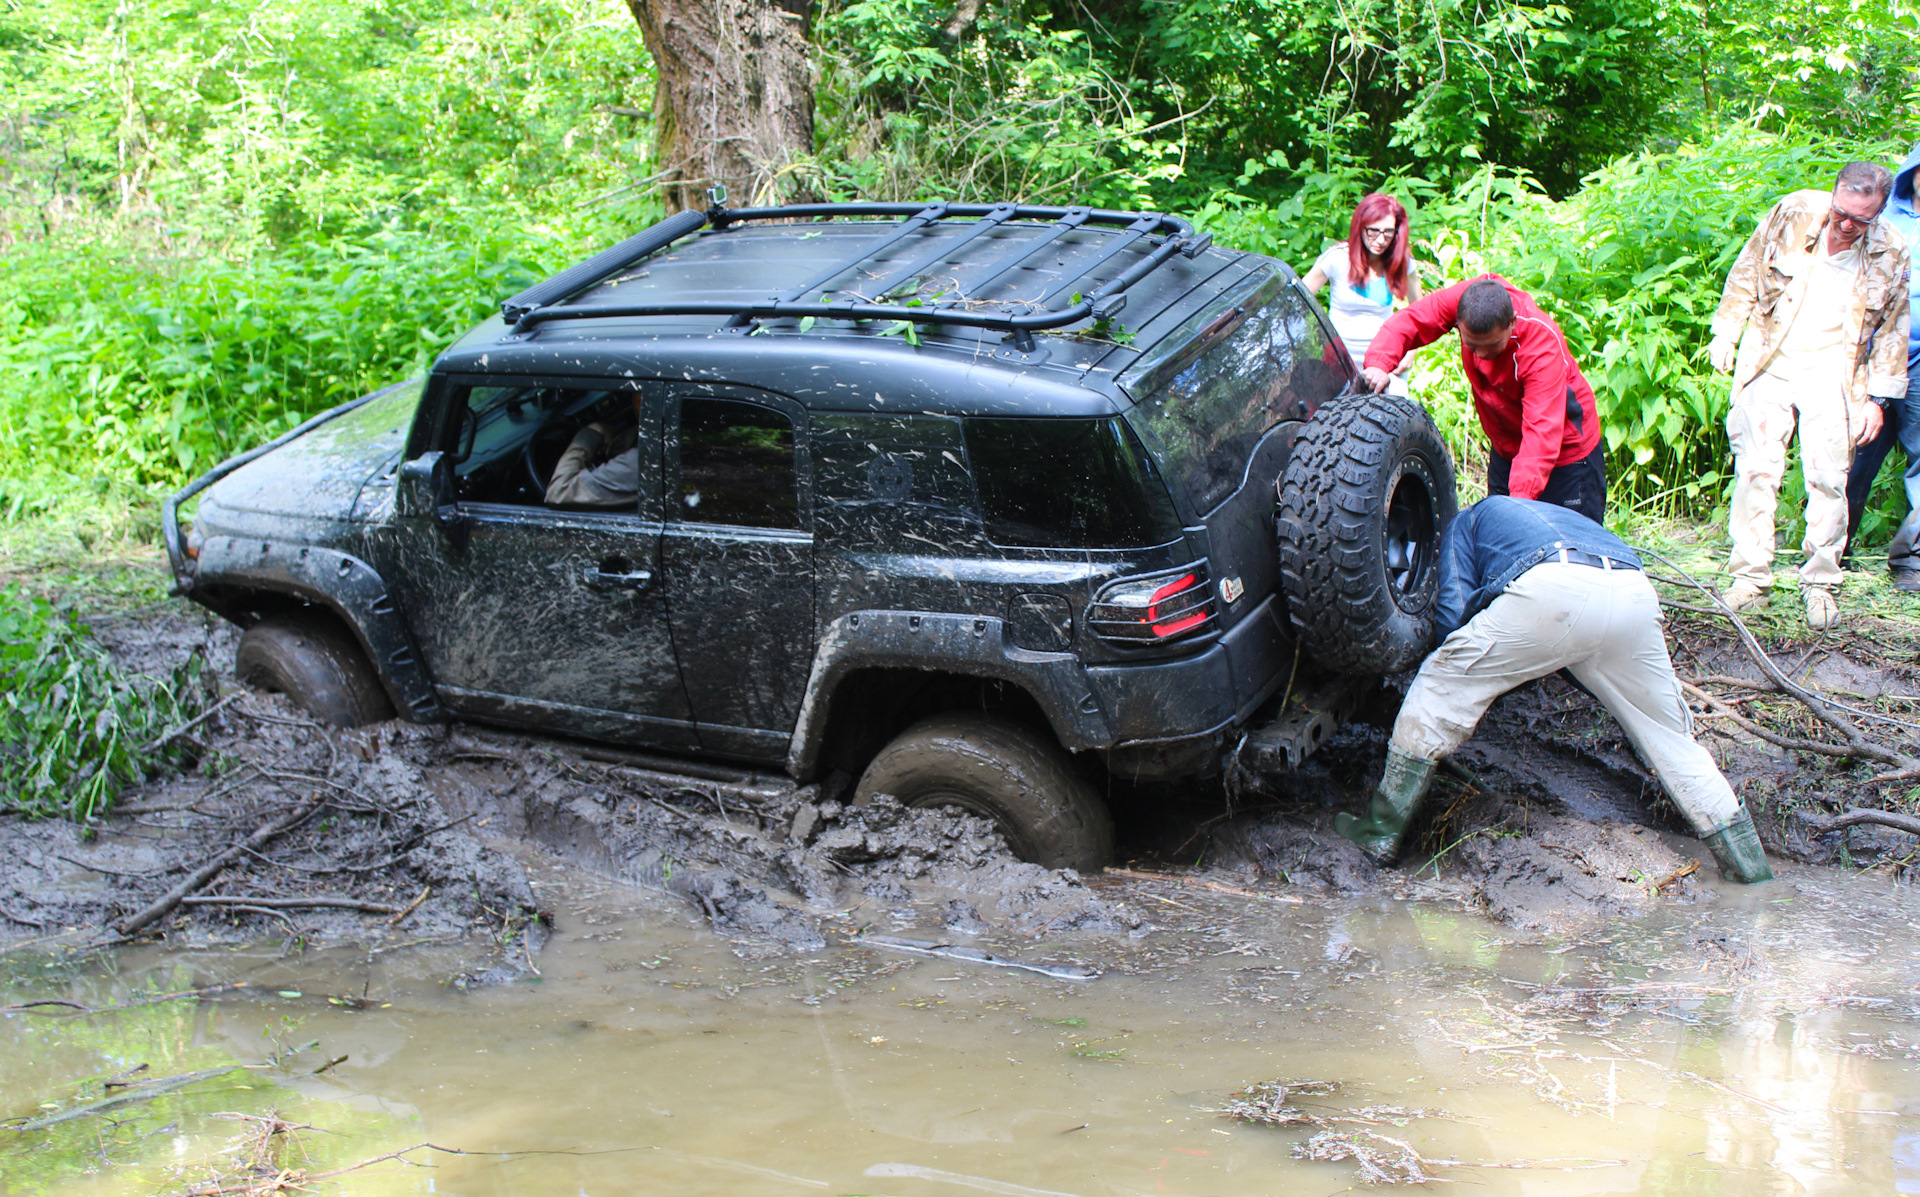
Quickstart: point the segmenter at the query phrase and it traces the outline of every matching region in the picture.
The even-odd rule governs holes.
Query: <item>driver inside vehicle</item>
[[[630,508],[637,503],[639,485],[638,419],[641,396],[633,395],[633,421],[618,420],[618,408],[610,401],[611,410],[578,430],[554,468],[544,496],[546,505],[570,508],[603,509]]]

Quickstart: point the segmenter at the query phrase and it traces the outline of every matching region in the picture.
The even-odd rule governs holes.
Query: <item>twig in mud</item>
[[[1174,874],[1110,867],[1105,870],[1106,875],[1135,880],[1167,882],[1188,887],[1206,889],[1242,897],[1259,899],[1291,904],[1303,904],[1304,900],[1298,896],[1266,893],[1241,888],[1197,878],[1185,877]]]
[[[81,1003],[58,999],[43,999],[29,1002],[11,1004],[0,1008],[0,1013],[35,1012],[35,1007],[51,1006],[67,1008],[86,1013],[93,1013],[94,1009]]]
[[[140,879],[149,879],[180,871],[178,866],[142,873],[121,871],[79,861],[59,853],[50,853],[53,858],[81,869],[107,876]]]
[[[1680,1075],[1696,1081],[1707,1086],[1761,1107],[1773,1113],[1785,1115],[1792,1112],[1777,1105],[1741,1092],[1721,1083],[1695,1073],[1681,1073]]]
[[[35,1131],[136,1102],[143,1101],[239,1070],[241,1066],[233,1065],[127,1084],[118,1093],[31,1119],[20,1121],[6,1128],[19,1132]]]
[[[223,796],[259,775],[259,767],[248,761],[221,785],[195,799],[192,803],[182,805],[176,804],[140,804],[115,807],[110,813],[117,815],[135,815],[166,812],[176,810],[196,810],[202,804]]]
[[[1870,709],[1838,701],[1830,696],[1836,691],[1822,691],[1823,699],[1837,709],[1856,716],[1875,720],[1910,730],[1920,731],[1920,724]],[[1715,674],[1681,679],[1698,686],[1717,685],[1737,687],[1755,691],[1756,695],[1779,692],[1770,682]],[[1908,696],[1880,695],[1883,700],[1906,701]],[[1866,696],[1841,691],[1853,697],[1866,698]],[[1750,701],[1748,697],[1737,701]]]
[[[45,931],[49,929],[49,924],[41,921],[33,920],[17,914],[0,905],[0,918],[4,918],[8,921],[23,926],[30,927],[36,930]]]
[[[168,730],[157,737],[140,746],[136,751],[143,755],[154,751],[176,738],[184,734],[227,707],[244,694],[245,690],[240,690],[219,701],[188,721]]]
[[[387,921],[389,926],[396,926],[421,906],[432,893],[432,886],[427,886],[405,907]]]
[[[1708,715],[1728,718],[1750,734],[1779,747],[1846,759],[1863,760],[1872,759],[1851,746],[1782,735],[1766,728],[1737,711],[1728,703],[1707,691],[1683,681],[1682,689],[1709,707]]]
[[[62,1000],[45,1000],[0,1007],[0,1012],[38,1013],[33,1007],[51,1005],[70,1007],[85,1016],[123,1011],[189,997],[202,997],[251,988],[248,982],[236,982],[174,992],[105,1007],[90,1007],[80,1003]],[[50,1013],[47,1017],[59,1017]]]
[[[1677,869],[1655,884],[1653,888],[1656,893],[1684,878],[1697,872],[1700,866],[1700,862],[1696,860],[1689,860],[1686,864]]]
[[[114,930],[123,938],[129,938],[170,913],[180,905],[182,899],[204,885],[247,850],[261,846],[302,823],[321,807],[319,799],[310,799],[303,804],[260,826],[245,840],[233,845],[171,889],[159,899],[138,913],[121,922]]]
[[[180,898],[180,904],[188,906],[242,906],[253,909],[285,910],[290,909],[323,908],[347,909],[371,913],[393,915],[402,909],[396,906],[341,897],[274,898],[227,895],[190,896]]]
[[[1370,1184],[1426,1183],[1431,1182],[1451,1183],[1423,1172],[1422,1166],[1460,1167],[1458,1161],[1425,1159],[1410,1145],[1401,1140],[1369,1131],[1342,1132],[1329,1130],[1319,1132],[1302,1144],[1295,1144],[1291,1150],[1293,1158],[1324,1162],[1337,1162],[1350,1159],[1358,1166],[1361,1181]]]
[[[1889,827],[1913,835],[1920,836],[1920,817],[1889,811],[1851,807],[1837,815],[1824,816],[1803,808],[1794,810],[1794,818],[1808,825],[1817,836],[1847,827],[1862,824],[1875,824]]]

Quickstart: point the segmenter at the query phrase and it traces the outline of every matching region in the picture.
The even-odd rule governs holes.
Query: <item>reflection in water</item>
[[[452,956],[175,952],[15,968],[10,999],[55,997],[96,1007],[207,981],[249,981],[246,993],[90,1015],[11,1013],[0,1019],[0,1113],[31,1118],[98,1097],[107,1080],[146,1063],[150,1075],[277,1061],[128,1108],[0,1140],[0,1195],[180,1193],[216,1174],[217,1151],[247,1128],[219,1115],[279,1114],[321,1128],[286,1143],[280,1165],[325,1172],[427,1141],[474,1154],[419,1152],[352,1173],[330,1192],[368,1194],[884,1193],[907,1197],[1322,1193],[1354,1183],[1354,1164],[1298,1161],[1289,1152],[1313,1135],[1367,1133],[1416,1151],[1428,1173],[1498,1194],[1920,1192],[1913,901],[1878,882],[1792,873],[1774,886],[1561,941],[1521,944],[1478,916],[1438,906],[1343,900],[1283,908],[1201,890],[1140,891],[1172,919],[1147,936],[981,941],[997,954],[1102,965],[1105,976],[1085,984],[848,944],[808,957],[761,957],[690,922],[678,906],[573,878],[546,886],[560,929],[536,979],[466,995],[437,983],[455,970]],[[1225,1121],[1217,1111],[1237,1089],[1273,1079],[1338,1082],[1290,1099],[1309,1124],[1272,1126]]]

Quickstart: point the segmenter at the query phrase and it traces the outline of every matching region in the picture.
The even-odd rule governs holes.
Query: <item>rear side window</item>
[[[670,517],[680,522],[795,530],[801,526],[796,484],[794,429],[792,423],[781,413],[753,404],[730,400],[691,397],[680,400],[681,423],[678,450],[677,499]]]
[[[1348,379],[1337,348],[1328,341],[1305,301],[1295,289],[1270,275],[1255,291],[1223,310],[1213,308],[1170,337],[1174,353],[1153,358],[1121,380],[1140,400],[1138,411],[1167,452],[1169,465],[1201,513],[1209,513],[1239,488],[1251,453],[1266,432],[1282,420],[1303,418],[1307,410],[1340,391]]]
[[[969,459],[989,540],[1001,545],[1048,548],[1125,548],[1164,544],[1180,536],[1180,522],[1152,461],[1123,421],[1115,419],[967,419],[964,426]]]

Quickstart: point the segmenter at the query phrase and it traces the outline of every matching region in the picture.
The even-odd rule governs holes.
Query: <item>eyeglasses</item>
[[[1368,239],[1389,238],[1393,237],[1397,231],[1398,225],[1383,227],[1365,227],[1361,230],[1363,237]]]
[[[1835,206],[1831,210],[1832,219],[1837,222],[1845,222],[1862,229],[1868,228],[1878,221],[1879,211],[1872,215],[1864,217],[1847,212]]]

